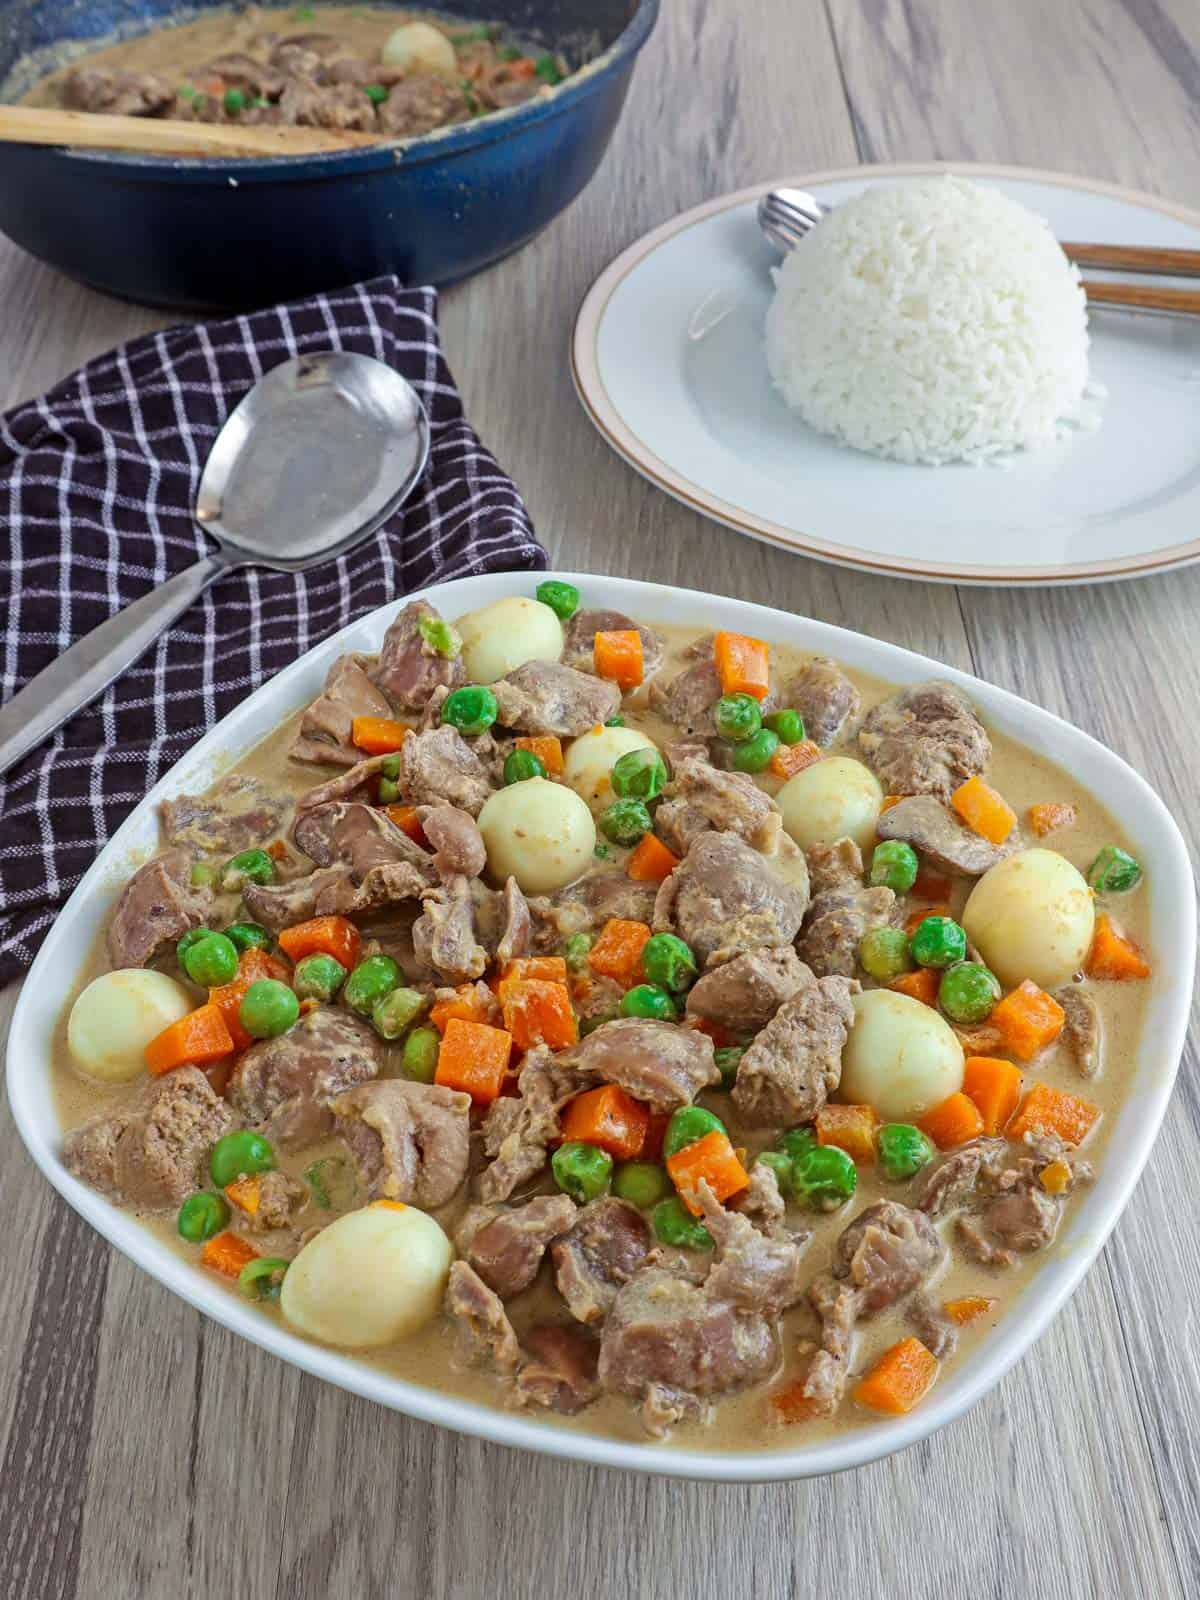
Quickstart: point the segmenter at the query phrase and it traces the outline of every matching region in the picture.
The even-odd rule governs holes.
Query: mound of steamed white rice
[[[1069,263],[1045,222],[998,192],[955,177],[939,177],[874,188],[839,206],[796,247],[779,270],[766,327],[767,358],[772,379],[789,406],[814,428],[852,447],[911,463],[974,461],[1053,444],[1067,425],[1094,422],[1083,402],[1089,377],[1086,303],[1077,270]]]

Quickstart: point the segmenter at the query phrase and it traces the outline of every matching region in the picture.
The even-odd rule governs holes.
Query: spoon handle
[[[153,644],[163,630],[231,563],[218,552],[205,557],[129,605],[71,646],[0,708],[0,771],[1,775],[93,699]]]

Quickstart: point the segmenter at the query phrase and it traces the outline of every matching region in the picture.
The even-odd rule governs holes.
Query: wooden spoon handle
[[[22,106],[0,106],[0,141],[115,150],[172,156],[261,157],[315,154],[381,144],[377,134],[292,126],[215,124],[122,116]]]
[[[1177,314],[1200,315],[1200,290],[1189,290],[1114,282],[1098,283],[1084,279],[1083,285],[1089,305],[1107,305],[1135,310],[1167,312]]]
[[[1200,250],[1160,247],[1144,247],[1075,242],[1062,243],[1063,252],[1077,265],[1096,269],[1187,277],[1200,277]]]

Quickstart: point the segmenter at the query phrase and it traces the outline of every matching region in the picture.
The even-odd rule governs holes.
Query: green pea
[[[278,1297],[281,1289],[282,1280],[291,1264],[283,1258],[259,1257],[247,1263],[240,1273],[237,1281],[241,1292],[249,1298],[255,1300]]]
[[[186,101],[191,101],[195,99],[197,94],[195,87],[188,83],[181,83],[178,87],[176,92],[178,97]]]
[[[547,580],[538,585],[536,592],[536,599],[554,611],[561,621],[566,621],[579,609],[581,598],[578,588],[570,583],[554,580]]]
[[[600,1196],[608,1189],[614,1165],[610,1154],[596,1146],[576,1141],[568,1141],[560,1146],[552,1158],[551,1167],[554,1179],[560,1189],[582,1205]]]
[[[938,998],[941,1009],[952,1021],[962,1024],[977,1024],[987,1019],[1001,994],[1000,984],[988,968],[979,963],[963,961],[947,969],[940,980]]]
[[[650,801],[660,795],[668,780],[665,764],[656,749],[640,748],[624,753],[614,764],[611,771],[611,781],[614,792],[618,797]]]
[[[598,859],[608,859],[611,855],[611,851],[608,845],[598,842],[595,846],[593,852],[594,857]]]
[[[395,782],[400,777],[400,753],[391,753],[383,758],[379,770],[383,778]]]
[[[664,1245],[683,1248],[709,1250],[714,1247],[714,1241],[708,1229],[690,1213],[676,1195],[660,1202],[654,1209],[651,1220],[655,1237]]]
[[[800,714],[791,708],[770,713],[763,718],[763,725],[775,733],[784,745],[793,745],[803,742],[806,736],[805,724]]]
[[[395,989],[376,1004],[371,1013],[371,1021],[376,1030],[385,1040],[396,1040],[426,1008],[426,998],[417,990],[402,986]]]
[[[645,803],[638,799],[620,799],[604,810],[598,819],[598,827],[611,842],[626,847],[634,845],[651,829],[651,818]]]
[[[190,873],[190,881],[193,887],[213,888],[216,884],[218,876],[217,869],[210,864],[197,862],[192,865]]]
[[[301,959],[296,965],[293,975],[293,986],[297,996],[324,1001],[332,1000],[344,982],[347,974],[344,965],[328,953],[313,953]]]
[[[834,1145],[815,1145],[792,1162],[792,1182],[795,1196],[810,1209],[828,1211],[838,1208],[854,1195],[857,1185],[857,1173],[854,1161],[845,1151]]]
[[[388,805],[396,803],[400,800],[401,792],[397,782],[382,775],[379,781],[378,792],[379,804]]]
[[[440,1035],[434,1027],[423,1026],[412,1029],[404,1041],[401,1059],[401,1073],[404,1078],[417,1082],[432,1083],[435,1077],[440,1046]]]
[[[800,1126],[785,1131],[776,1139],[776,1148],[787,1156],[793,1163],[817,1147],[816,1135],[809,1126]]]
[[[1140,881],[1143,875],[1141,865],[1133,856],[1121,848],[1110,844],[1102,848],[1088,870],[1087,881],[1097,894],[1122,893],[1132,890]]]
[[[183,960],[183,967],[188,977],[201,987],[210,988],[229,983],[236,976],[238,968],[238,952],[232,941],[222,933],[212,933],[188,947]]]
[[[605,727],[626,727],[625,717],[619,712],[605,721]]]
[[[248,922],[233,925],[224,930],[226,936],[240,952],[252,948],[268,949],[273,942],[271,934],[260,925]]]
[[[731,1090],[736,1080],[739,1066],[746,1047],[738,1045],[718,1047],[714,1052],[715,1061],[721,1076],[721,1089]]]
[[[498,52],[501,60],[507,62],[511,62],[522,58],[522,52],[515,46],[509,45],[501,48]]]
[[[633,1161],[622,1164],[615,1172],[612,1183],[612,1193],[642,1210],[650,1210],[672,1192],[672,1185],[664,1168],[652,1162]]]
[[[779,736],[770,729],[763,727],[752,737],[734,747],[732,755],[732,765],[735,770],[751,773],[758,773],[766,769],[780,744]]]
[[[242,1027],[253,1037],[261,1039],[276,1037],[288,1031],[297,1021],[299,1014],[299,999],[291,988],[279,980],[267,978],[257,980],[249,986],[239,1008],[238,1016]]]
[[[966,953],[966,937],[964,929],[952,918],[937,915],[927,917],[920,923],[909,941],[909,952],[920,966],[936,969],[946,968],[964,960]]]
[[[692,951],[685,941],[670,933],[659,933],[652,936],[642,949],[642,968],[649,981],[673,993],[680,993],[688,989],[698,976],[698,967]]]
[[[533,751],[522,749],[514,749],[506,756],[503,767],[503,781],[506,786],[536,778],[544,778],[547,774],[545,765]]]
[[[214,931],[202,926],[187,931],[178,941],[176,947],[176,956],[180,966],[186,970],[184,963],[188,952],[205,939],[212,937]]]
[[[676,1020],[678,1013],[675,1001],[665,990],[651,984],[640,984],[627,991],[620,1002],[619,1013],[622,1017],[631,1017],[672,1021]]]
[[[754,697],[744,693],[721,696],[713,708],[713,717],[716,728],[721,737],[738,744],[749,739],[759,732],[763,724],[760,704]]]
[[[444,659],[457,659],[462,651],[462,637],[454,627],[442,619],[426,613],[419,618],[418,631],[425,645],[435,654]],[[366,91],[370,96],[373,87],[379,89],[379,99],[387,98],[387,91],[377,86],[368,86]]]
[[[872,858],[869,881],[871,885],[890,888],[897,894],[907,893],[915,884],[919,869],[917,854],[908,843],[898,840],[886,840],[876,846]]]
[[[177,1219],[177,1231],[182,1238],[191,1243],[204,1243],[222,1230],[228,1221],[230,1209],[223,1196],[205,1192],[190,1195],[181,1205]]]
[[[932,1142],[921,1130],[911,1124],[889,1123],[879,1129],[877,1137],[877,1152],[880,1169],[887,1180],[895,1182],[904,1181],[913,1176],[933,1159],[936,1153]]]
[[[232,115],[237,115],[246,108],[246,94],[240,88],[232,87],[225,91],[223,98],[223,104],[226,112]]]
[[[403,975],[398,964],[389,956],[378,954],[367,957],[355,967],[346,981],[342,998],[347,1005],[364,1016],[370,1016],[375,1006],[403,981]]]
[[[687,1146],[715,1131],[725,1132],[724,1124],[715,1114],[701,1106],[689,1105],[680,1108],[673,1113],[668,1123],[664,1137],[663,1148],[664,1157],[668,1159]]]
[[[860,941],[858,956],[860,964],[870,977],[881,983],[887,983],[913,968],[914,964],[910,956],[908,937],[902,928],[881,927],[869,930]]]
[[[455,728],[466,737],[475,736],[483,733],[495,723],[498,713],[498,703],[492,690],[485,686],[468,686],[452,692],[441,705],[441,722]]]
[[[272,1146],[263,1136],[248,1129],[242,1129],[223,1136],[215,1143],[210,1154],[209,1167],[212,1180],[221,1190],[240,1177],[249,1176],[274,1169],[276,1163]]]
[[[369,84],[364,86],[364,92],[373,104],[379,105],[388,98],[388,91],[384,86],[377,84]]]
[[[275,863],[267,852],[261,849],[251,849],[240,853],[227,862],[221,877],[222,888],[227,892],[240,890],[247,881],[260,885],[268,885],[274,882],[277,875]]]
[[[584,971],[588,964],[588,956],[594,940],[592,935],[578,931],[566,940],[564,947],[564,957],[569,971],[576,972]]]
[[[544,82],[552,86],[561,82],[563,75],[554,56],[550,54],[545,54],[535,59],[535,73]]]
[[[781,1151],[768,1150],[760,1154],[756,1159],[755,1165],[762,1165],[772,1170],[775,1175],[780,1194],[785,1197],[789,1196],[793,1189],[793,1164],[788,1155]]]

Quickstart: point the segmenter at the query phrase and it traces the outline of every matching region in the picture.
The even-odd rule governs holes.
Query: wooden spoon
[[[0,107],[0,141],[123,151],[170,156],[275,157],[325,153],[386,143],[377,134],[295,126],[215,124],[70,111],[47,108],[4,105]]]

